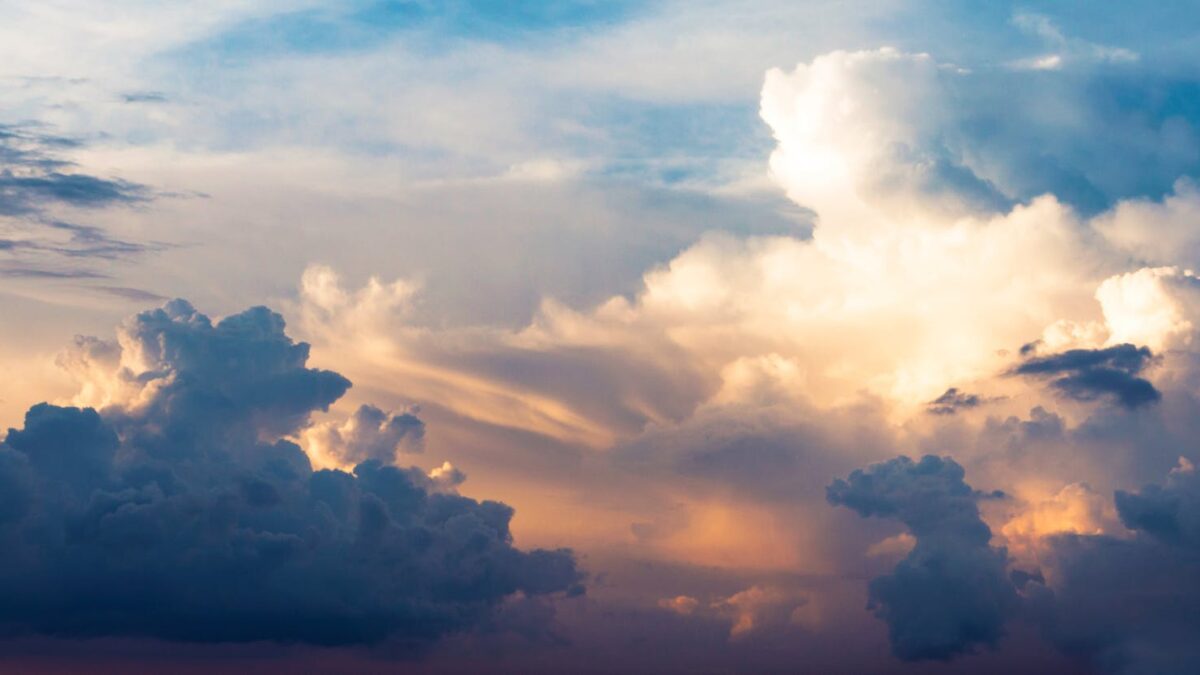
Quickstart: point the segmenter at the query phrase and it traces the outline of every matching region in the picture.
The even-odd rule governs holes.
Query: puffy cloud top
[[[480,502],[452,493],[452,482],[368,459],[349,472],[315,471],[299,446],[283,438],[307,426],[310,413],[330,406],[351,384],[338,374],[306,367],[309,346],[288,339],[281,316],[258,307],[214,323],[184,301],[138,315],[123,327],[120,350],[92,348],[92,370],[109,363],[128,396],[100,410],[39,404],[28,411],[23,429],[10,429],[0,449],[0,537],[7,555],[0,577],[0,625],[4,632],[76,636],[141,635],[191,641],[297,641],[321,644],[373,643],[388,640],[418,646],[444,635],[481,626],[508,596],[581,591],[581,576],[568,550],[516,550],[509,527],[513,509],[498,502]],[[385,437],[392,427],[385,419],[378,428]]]
[[[925,455],[918,463],[904,456],[852,472],[848,478],[835,480],[826,491],[830,503],[849,507],[861,515],[897,519],[907,526],[917,541],[913,549],[890,574],[873,580],[869,588],[870,606],[877,616],[888,623],[893,653],[905,660],[946,659],[971,650],[978,645],[994,645],[1003,633],[1005,622],[1018,608],[1018,596],[1006,572],[1007,555],[1004,549],[990,547],[991,531],[980,517],[977,502],[983,496],[964,482],[964,469],[951,459]]]

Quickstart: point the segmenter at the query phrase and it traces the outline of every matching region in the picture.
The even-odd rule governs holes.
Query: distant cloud
[[[119,203],[128,204],[147,200],[143,187],[129,182],[73,173],[47,172],[35,175],[20,175],[7,168],[0,175],[0,212],[9,215],[23,214],[39,211],[47,205],[57,203],[76,207],[95,208]]]
[[[110,275],[89,270],[88,261],[123,259],[166,248],[161,242],[136,242],[113,236],[100,227],[63,220],[62,210],[90,210],[144,204],[158,196],[146,186],[117,178],[106,178],[84,173],[62,155],[84,144],[78,139],[55,135],[37,124],[0,124],[0,229],[6,236],[0,240],[0,253],[7,253],[0,261],[0,274],[10,277],[41,278],[98,278]]]
[[[957,388],[951,387],[937,398],[927,404],[927,410],[931,413],[941,415],[952,415],[960,410],[974,408],[986,401],[978,395],[962,392]]]
[[[166,94],[156,91],[136,91],[134,92],[128,92],[121,95],[121,99],[127,103],[156,103],[168,101]]]
[[[108,278],[108,275],[92,271],[73,269],[49,269],[15,266],[17,267],[0,267],[0,276],[15,278],[68,279],[97,279]]]
[[[1015,374],[1052,378],[1051,385],[1064,396],[1083,401],[1107,398],[1126,408],[1134,408],[1161,400],[1161,393],[1147,380],[1137,376],[1150,362],[1153,355],[1149,349],[1126,343],[1102,349],[1077,349],[1051,355],[1030,358],[1012,370]]]
[[[1032,13],[1016,13],[1011,22],[1024,32],[1038,38],[1053,50],[1049,53],[1015,61],[1012,65],[1017,68],[1036,70],[1055,70],[1077,63],[1131,63],[1139,60],[1139,55],[1134,51],[1125,48],[1102,45],[1066,36],[1048,16]]]
[[[1195,573],[1200,544],[1200,527],[1195,515],[1200,509],[1200,479],[1190,461],[1181,458],[1179,467],[1168,475],[1164,484],[1151,484],[1135,492],[1118,491],[1114,499],[1121,521],[1135,533],[1131,539],[1100,535],[1062,535],[1052,539],[1052,561],[1056,583],[1041,590],[1035,607],[1048,637],[1065,650],[1088,657],[1099,670],[1117,673],[1189,673],[1200,669],[1200,647],[1193,638],[1200,629],[1200,580]]]
[[[118,179],[108,179],[69,170],[73,164],[58,155],[64,150],[79,147],[82,141],[47,133],[38,125],[0,124],[0,215],[19,215],[36,214],[55,204],[86,208],[94,208],[123,203],[127,204],[145,201],[150,198],[150,192],[144,186]]]
[[[341,464],[352,466],[367,460],[373,460],[388,464],[396,462],[401,452],[421,452],[425,431],[425,424],[417,415],[417,410],[388,413],[374,406],[362,405],[343,423],[331,422],[314,426],[304,432],[304,437],[309,451],[334,460]]]
[[[84,287],[92,290],[136,302],[162,302],[168,299],[164,296],[142,289],[120,286],[99,285]]]

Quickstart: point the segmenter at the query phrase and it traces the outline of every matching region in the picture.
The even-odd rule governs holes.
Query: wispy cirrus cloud
[[[101,227],[74,223],[62,218],[115,207],[138,207],[156,198],[156,194],[147,186],[117,178],[107,178],[86,173],[67,156],[84,148],[85,141],[51,133],[43,124],[0,124],[0,225],[7,234],[0,249],[9,253],[5,273],[11,277],[30,277],[40,270],[42,278],[104,276],[99,273],[72,267],[82,261],[125,259],[162,248],[163,244],[155,242],[134,242],[112,236]]]

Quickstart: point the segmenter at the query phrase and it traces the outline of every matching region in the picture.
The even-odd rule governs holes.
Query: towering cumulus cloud
[[[569,466],[558,479],[612,527],[595,549],[627,547],[685,566],[715,565],[837,579],[797,590],[763,574],[716,592],[698,583],[654,596],[673,615],[695,621],[719,607],[743,644],[782,623],[837,637],[855,633],[871,615],[838,616],[846,604],[837,583],[858,584],[858,570],[898,558],[893,570],[869,583],[870,607],[889,629],[893,654],[904,660],[968,658],[962,668],[1001,661],[1043,636],[1062,650],[1043,650],[1052,663],[1111,672],[1191,672],[1186,638],[1195,634],[1193,509],[1184,467],[1161,488],[1133,489],[1161,477],[1200,435],[1197,250],[1194,224],[1200,193],[1165,150],[1182,119],[1153,103],[1135,123],[1144,147],[1118,133],[1127,111],[1094,105],[1096,51],[1062,39],[1054,68],[1026,64],[972,69],[889,48],[821,54],[789,70],[770,70],[762,88],[760,113],[775,138],[770,174],[790,198],[813,213],[811,236],[710,233],[645,275],[639,291],[583,308],[548,298],[524,328],[417,326],[409,318],[422,289],[405,280],[345,290],[330,269],[313,266],[303,280],[296,314],[321,355],[353,354],[344,367],[358,379],[380,372],[406,378],[413,400],[456,419],[565,445],[607,448],[594,481]],[[908,527],[882,537],[876,523],[844,524],[831,504]],[[596,506],[612,483],[623,486],[618,508]],[[555,507],[542,505],[546,527],[575,527],[555,522]],[[346,427],[329,444],[357,436]],[[364,429],[383,429],[378,414]]]
[[[976,502],[983,497],[964,482],[964,469],[951,459],[925,455],[918,463],[904,456],[852,472],[848,478],[836,480],[827,489],[828,502],[850,508],[862,515],[896,519],[903,523],[916,539],[915,546],[890,575],[874,579],[870,585],[870,603],[876,615],[888,623],[893,652],[902,659],[947,659],[979,645],[994,645],[1003,633],[1004,624],[1018,607],[1018,597],[1006,571],[1006,550],[990,547],[991,532],[980,516]]]
[[[396,643],[414,646],[482,625],[508,596],[579,592],[581,576],[569,551],[514,549],[508,525],[514,511],[504,504],[465,498],[420,472],[380,462],[407,434],[420,435],[421,423],[414,415],[388,416],[375,409],[361,410],[343,429],[343,457],[364,460],[351,472],[313,469],[301,447],[286,439],[304,430],[313,411],[326,410],[351,384],[337,373],[307,368],[308,345],[290,340],[280,316],[260,306],[214,323],[181,300],[131,318],[121,329],[119,343],[83,339],[63,362],[88,379],[80,398],[98,401],[100,409],[37,404],[27,412],[23,429],[10,429],[0,451],[0,532],[6,563],[0,567],[0,631],[68,636],[135,635],[190,641],[296,641],[319,644]]]

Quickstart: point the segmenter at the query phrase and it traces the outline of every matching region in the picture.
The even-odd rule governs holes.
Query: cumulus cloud
[[[330,422],[312,426],[304,431],[306,450],[311,454],[317,454],[331,458],[341,464],[352,466],[367,460],[376,460],[386,464],[394,463],[402,452],[421,452],[426,426],[417,415],[418,409],[396,413],[387,413],[375,406],[363,404],[342,423]]]
[[[1192,672],[1200,661],[1193,637],[1199,628],[1200,590],[1195,573],[1200,542],[1200,480],[1191,460],[1182,457],[1163,483],[1149,484],[1136,491],[1117,490],[1110,503],[1085,484],[1070,484],[1048,499],[1024,509],[1003,527],[1003,539],[1022,548],[1020,567],[1011,560],[1006,549],[988,544],[992,534],[979,513],[981,501],[998,495],[977,492],[963,481],[963,469],[951,459],[928,456],[917,462],[901,457],[860,470],[828,487],[829,503],[848,507],[863,515],[903,521],[916,543],[890,574],[873,580],[868,587],[872,610],[888,623],[894,654],[903,659],[949,659],[983,645],[995,646],[1011,621],[1031,619],[1044,637],[1071,658],[1084,660],[1099,673]]]
[[[1030,385],[996,381],[995,374],[1012,367],[1012,347],[1042,338],[1048,350],[1105,349],[1126,341],[1157,351],[1157,345],[1129,334],[1136,318],[1121,320],[1121,307],[1100,290],[1131,269],[1126,242],[1104,237],[1103,217],[1085,217],[1045,181],[1036,193],[1010,184],[980,148],[969,111],[990,77],[953,67],[930,56],[888,49],[824,54],[789,71],[772,70],[763,84],[760,111],[776,139],[771,174],[790,197],[818,216],[812,237],[709,234],[644,276],[639,291],[580,308],[548,298],[524,328],[418,328],[403,321],[424,293],[415,282],[370,280],[362,291],[346,290],[329,268],[311,268],[305,277],[299,310],[306,335],[331,358],[348,353],[346,369],[358,379],[401,373],[412,380],[414,401],[437,399],[472,419],[599,446],[687,418],[707,403],[806,397],[821,407],[841,406],[866,394],[886,399],[896,419],[926,411],[966,410],[985,400],[1020,399]],[[1060,374],[1056,390],[1071,397],[1112,399],[1131,407],[1153,401],[1158,388],[1146,377],[1118,369]],[[922,405],[953,392],[942,404]]]
[[[1019,598],[1006,571],[1007,552],[990,545],[991,532],[980,516],[977,503],[984,496],[965,484],[963,467],[947,457],[925,456],[917,463],[904,456],[852,472],[847,479],[837,479],[826,490],[829,503],[848,507],[865,517],[893,518],[905,524],[916,541],[912,550],[889,575],[873,579],[869,586],[870,608],[888,624],[893,653],[904,660],[946,659],[971,651],[981,645],[994,646],[1003,634],[1005,622],[1018,610]]]
[[[142,456],[168,456],[175,446],[207,459],[195,463],[224,485],[224,471],[208,467],[226,448],[230,463],[290,438],[344,471],[364,496],[380,475],[401,475],[430,499],[451,495],[465,477],[449,462],[426,473],[387,466],[420,447],[426,420],[455,418],[455,433],[509,443],[482,449],[463,465],[488,477],[482,457],[546,489],[506,488],[562,518],[579,537],[635,546],[635,553],[727,567],[760,565],[854,577],[864,566],[910,557],[881,587],[877,610],[906,618],[912,604],[899,587],[925,578],[929,560],[951,560],[945,576],[954,590],[966,583],[956,563],[975,559],[984,582],[970,588],[963,603],[996,580],[998,549],[979,542],[977,499],[934,470],[948,497],[929,498],[966,522],[899,534],[887,522],[835,529],[825,519],[851,518],[846,512],[812,507],[831,477],[894,454],[961,448],[975,484],[1009,485],[1026,497],[1004,505],[1014,512],[1001,535],[1042,554],[1045,535],[1094,535],[1114,527],[1097,502],[1124,487],[1125,517],[1165,543],[1180,530],[1176,499],[1124,484],[1189,442],[1190,386],[1173,379],[1191,348],[1196,264],[1195,186],[1169,182],[1196,166],[1193,106],[1181,105],[1190,84],[1105,68],[1121,60],[1134,67],[1122,50],[1076,40],[1043,17],[1018,18],[1046,47],[1031,63],[1039,72],[951,62],[894,49],[808,55],[800,67],[773,71],[762,90],[761,113],[778,145],[772,161],[773,177],[818,222],[814,235],[751,237],[714,233],[692,242],[698,229],[638,226],[640,256],[584,244],[618,239],[616,219],[644,223],[634,210],[599,219],[600,207],[576,193],[562,194],[591,237],[563,234],[522,246],[549,252],[521,266],[488,242],[514,238],[509,222],[463,253],[444,227],[422,228],[449,242],[454,256],[406,240],[404,261],[378,237],[342,233],[348,250],[366,240],[372,257],[358,248],[340,262],[347,270],[405,270],[399,283],[367,282],[359,292],[318,267],[307,273],[295,314],[320,360],[373,391],[394,393],[388,404],[309,426],[306,418],[345,389],[329,374],[287,379],[300,355],[273,346],[273,357],[244,357],[224,346],[212,348],[235,366],[176,367],[190,353],[155,354],[158,327],[133,326],[117,342],[82,342],[65,360],[86,381],[75,405],[98,407],[99,427],[86,412],[41,411],[12,436],[14,446],[37,447],[46,429],[78,425],[87,471],[60,474],[51,460],[37,467],[24,450],[4,453],[0,520],[28,523],[42,482],[71,486]],[[468,126],[445,121],[478,119],[479,101],[505,101],[491,91],[512,83],[511,52],[489,46],[476,83],[508,73],[472,95],[470,86],[453,88],[454,107],[410,104],[412,88],[381,87],[355,98],[358,78],[345,73],[421,78],[398,43],[383,59],[366,62],[353,54],[307,58],[300,68],[272,55],[268,65],[226,82],[255,90],[265,75],[293,83],[318,109],[276,105],[289,119],[243,104],[239,96],[197,96],[206,119],[260,119],[248,142],[276,149],[319,129],[358,148],[418,141],[436,161],[514,167],[486,215],[528,200],[530,179],[585,180],[595,165],[512,147],[519,125],[551,138],[598,136],[569,117],[550,125],[520,125],[509,114]],[[714,39],[606,41],[605,58],[586,62],[557,51],[553,66],[575,88],[582,68],[598,79],[625,79],[608,57],[654,63],[621,89],[639,96],[688,98],[681,92],[737,89],[728,74],[796,58],[794,36],[749,49],[724,29],[703,34]],[[188,40],[215,46],[203,34],[240,26],[227,7],[214,12],[171,12],[170,31],[157,29],[144,13],[123,27],[122,54],[149,41],[157,54]],[[185,70],[168,67],[174,86],[119,81],[120,108],[186,126],[190,113],[178,104],[201,89]],[[715,634],[760,616],[748,608],[772,593],[772,582],[740,579],[712,593],[672,587],[683,605],[729,614]],[[242,155],[239,166],[284,165],[290,182],[328,185],[331,199],[365,195],[398,182],[333,161],[338,181],[300,181],[301,162],[261,161]],[[992,642],[998,610],[982,619],[982,628],[913,631],[902,636],[912,655],[961,650]],[[86,208],[86,180],[72,202],[69,182],[54,177],[97,172],[44,162],[29,172],[49,180],[12,184],[43,203]],[[63,21],[36,21],[39,13],[7,32],[31,49],[45,42],[22,27],[96,22],[98,15],[52,10]],[[126,257],[80,228],[46,228],[89,256]],[[776,20],[773,9],[728,12],[724,6],[702,10],[723,28],[753,18],[759,29]],[[728,49],[738,66],[673,68],[678,54]],[[502,328],[442,322],[449,295],[469,296],[458,317],[490,322],[497,315],[515,323]],[[455,261],[451,291],[413,270],[419,258]],[[519,312],[499,310],[500,270],[525,282]],[[1029,377],[995,377],[1019,364],[1011,349],[1041,336],[1046,349],[1021,366]],[[205,122],[187,145],[246,148]],[[277,499],[261,484],[237,483],[234,503],[269,504]],[[269,518],[301,522],[291,491],[275,486],[280,504]],[[235,340],[236,326],[194,327],[204,344]],[[4,273],[33,279],[87,273],[21,266]],[[264,367],[243,398],[221,385]],[[453,187],[405,197],[443,207]],[[552,286],[560,301],[547,301],[520,327],[538,292]],[[248,418],[214,411],[210,402],[230,401],[229,410],[271,407]],[[0,251],[30,256],[32,243],[6,238]],[[949,626],[971,612],[932,602]],[[823,34],[801,49],[824,50],[830,22],[809,22]],[[439,60],[440,71],[477,71],[461,58]],[[631,27],[640,38],[659,17],[641,14]],[[90,48],[95,31],[60,30],[55,40],[77,35]],[[341,74],[332,91],[311,66]],[[538,92],[516,87],[523,104],[537,109]],[[610,462],[580,448],[617,446]],[[166,312],[170,322],[191,323],[189,308]],[[636,57],[661,48],[677,53],[668,60]],[[606,192],[608,201],[635,202],[628,192]],[[689,12],[660,12],[690,27]],[[241,179],[222,159],[214,172]],[[178,469],[191,496],[195,473]],[[355,99],[373,112],[349,117]],[[430,85],[417,86],[418,98],[430,98]]]
[[[1114,502],[1122,524],[1134,531],[1133,538],[1079,534],[1063,535],[1052,539],[1050,590],[1042,598],[1041,617],[1047,636],[1066,651],[1087,656],[1098,669],[1114,673],[1188,673],[1200,666],[1200,652],[1193,637],[1200,628],[1200,582],[1195,572],[1200,542],[1197,514],[1200,510],[1200,482],[1190,460],[1181,459],[1179,467],[1168,475],[1164,484],[1150,484],[1135,492],[1117,491]]]
[[[1185,548],[1200,548],[1200,480],[1193,464],[1185,458],[1180,458],[1180,465],[1170,472],[1165,485],[1147,485],[1137,492],[1117,491],[1115,495],[1115,504],[1123,524],[1130,529],[1141,532],[1161,542]]]
[[[1011,129],[984,112],[980,90],[996,90],[996,73],[975,73],[926,55],[885,49],[825,54],[788,71],[772,71],[762,88],[761,113],[776,138],[771,174],[794,200],[817,214],[811,237],[707,235],[644,275],[639,291],[585,306],[547,299],[526,326],[517,328],[417,326],[407,319],[425,292],[414,281],[368,281],[361,290],[346,289],[330,269],[310,268],[296,310],[323,358],[342,359],[355,379],[405,377],[425,411],[440,405],[473,422],[553,439],[574,451],[574,444],[616,449],[597,482],[626,479],[646,488],[637,505],[612,506],[623,546],[631,529],[639,552],[695,563],[811,570],[903,560],[869,587],[875,613],[888,623],[895,653],[905,659],[946,659],[998,644],[1026,589],[1055,586],[1048,540],[1115,532],[1105,495],[1154,470],[1165,449],[1190,438],[1191,388],[1176,377],[1191,356],[1194,276],[1172,251],[1126,235],[1165,209],[1177,214],[1177,235],[1185,239],[1190,189],[1184,182],[1149,201],[1122,201],[1123,179],[1107,184],[1048,142],[1049,159],[1005,156],[978,132],[994,125],[1027,141],[1042,132],[1026,80],[1014,80],[1013,104],[1031,128]],[[906,535],[864,523],[862,532],[842,532],[820,518],[794,518],[814,507],[830,477],[895,453],[945,453],[953,447],[957,458],[878,465],[830,487],[828,501],[906,524]],[[1005,516],[980,513],[983,496],[964,483],[961,466],[969,466],[978,483],[1014,488],[1015,499],[986,501]],[[1053,165],[1062,171],[1023,183],[1014,167]],[[591,495],[605,492],[572,469],[568,484]],[[1086,104],[1067,91],[1053,94],[1066,111]],[[1013,548],[1022,568],[1013,571],[1002,543]],[[718,597],[680,588],[688,598]],[[1005,69],[1002,78],[1035,77]]]
[[[731,621],[730,637],[735,639],[744,637],[755,631],[793,624],[803,624],[806,618],[803,612],[808,601],[806,597],[796,592],[776,587],[753,586],[713,603],[713,607],[729,616]]]
[[[9,430],[0,451],[0,535],[7,561],[0,571],[0,632],[9,635],[34,633],[64,637],[143,636],[194,642],[282,641],[321,644],[368,644],[389,641],[416,649],[448,634],[487,627],[506,598],[581,592],[581,576],[570,551],[515,549],[509,525],[514,511],[503,503],[466,499],[452,489],[462,478],[451,467],[431,477],[417,469],[386,465],[377,458],[422,427],[415,419],[360,408],[349,427],[337,427],[346,455],[364,459],[350,471],[314,470],[303,450],[288,439],[307,427],[311,413],[328,408],[351,384],[337,373],[307,367],[308,345],[291,341],[278,314],[260,306],[215,322],[178,299],[126,321],[117,343],[82,339],[67,360],[79,374],[101,380],[80,395],[100,400],[100,409],[37,404],[28,411],[22,428]]]
[[[1105,323],[1111,334],[1110,341],[1146,345],[1155,350],[1194,350],[1197,326],[1193,323],[1200,314],[1200,278],[1190,271],[1174,267],[1142,268],[1106,279],[1097,289],[1096,298],[1101,305]]]
[[[450,461],[446,461],[440,466],[436,467],[429,471],[428,475],[431,481],[436,485],[445,488],[454,488],[466,481],[466,474],[455,466]]]

